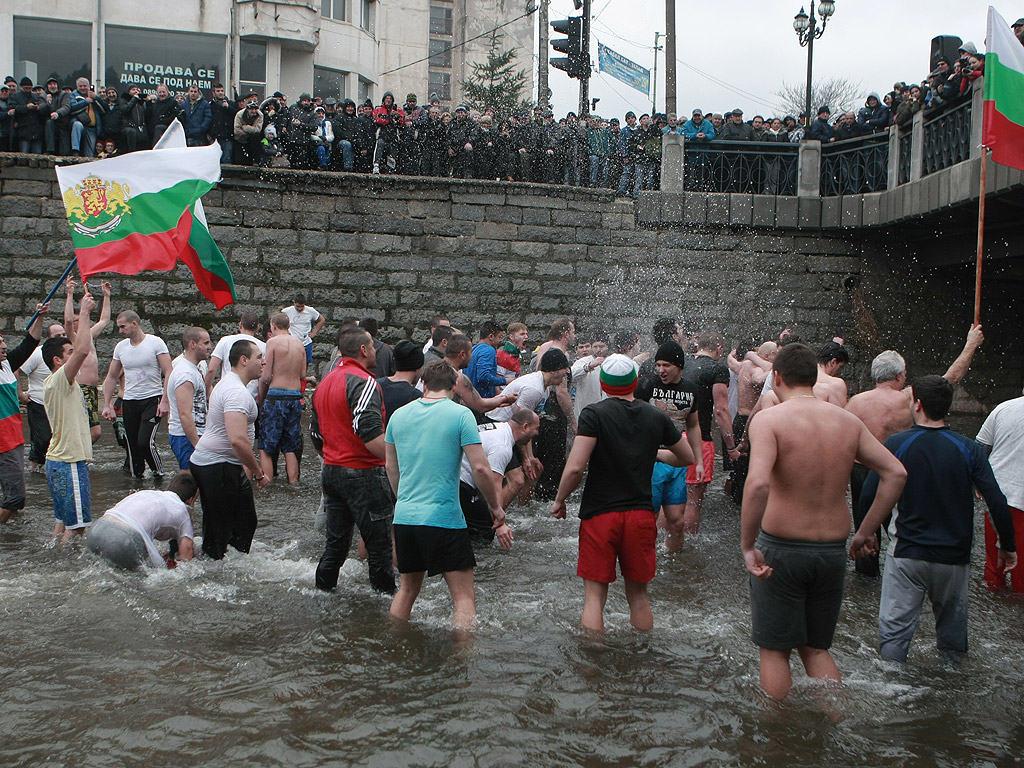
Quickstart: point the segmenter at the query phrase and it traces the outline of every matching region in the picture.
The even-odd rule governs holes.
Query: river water
[[[387,600],[371,592],[363,561],[346,562],[337,593],[318,593],[312,583],[322,544],[312,525],[319,496],[315,454],[307,449],[301,484],[293,489],[273,485],[256,496],[260,525],[251,554],[182,564],[175,570],[129,574],[109,567],[81,546],[47,547],[53,522],[44,476],[29,475],[29,508],[0,531],[0,766],[132,766],[136,765],[363,766],[1017,766],[1024,743],[1023,603],[1016,597],[986,593],[976,564],[971,589],[971,652],[959,670],[943,665],[935,649],[932,616],[926,608],[906,670],[893,669],[877,659],[876,626],[879,583],[850,574],[833,652],[846,684],[827,689],[796,673],[796,686],[786,703],[767,702],[758,691],[757,651],[750,641],[747,581],[739,549],[739,512],[722,493],[722,476],[709,489],[701,532],[674,558],[659,551],[658,575],[651,588],[656,628],[646,635],[631,630],[620,582],[611,589],[604,638],[581,630],[582,586],[575,574],[577,520],[554,521],[541,504],[509,513],[516,537],[512,551],[489,550],[477,555],[478,628],[469,640],[452,635],[448,592],[439,578],[429,580],[408,625],[390,620]],[[113,504],[132,484],[119,470],[123,455],[104,435],[92,473],[95,514]],[[975,564],[984,560],[977,540]]]

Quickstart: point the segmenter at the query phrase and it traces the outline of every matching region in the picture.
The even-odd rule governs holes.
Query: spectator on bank
[[[405,114],[396,104],[392,93],[388,91],[383,95],[381,105],[373,109],[372,117],[376,132],[376,139],[373,155],[373,173],[392,173],[401,172],[400,163],[402,130],[405,125]],[[465,139],[468,143],[468,131]]]
[[[592,115],[588,120],[589,126],[587,134],[590,168],[589,180],[591,187],[607,187],[609,175],[609,159],[614,150],[614,137],[606,122],[600,116]]]
[[[309,137],[315,149],[320,170],[326,170],[331,160],[332,150],[335,138],[332,123],[327,117],[325,107],[316,107],[314,111],[315,119],[315,132]]]
[[[120,141],[123,121],[121,112],[119,108],[119,101],[116,89],[111,86],[106,88],[104,92],[105,96],[101,138],[105,145],[107,141],[116,143]]]
[[[447,150],[452,166],[452,174],[454,178],[472,178],[472,173],[474,148],[471,139],[476,126],[469,116],[467,105],[459,104],[455,111],[455,118],[448,127],[448,142]]]
[[[48,120],[44,126],[45,150],[47,154],[56,154],[60,156],[66,156],[70,154],[71,140],[70,121],[65,110],[64,115],[54,120]],[[60,88],[59,82],[55,77],[51,77],[47,80],[44,94],[51,109],[51,114],[66,106],[70,100],[70,93]]]
[[[187,146],[206,146],[209,142],[208,132],[212,123],[212,112],[209,102],[204,100],[197,85],[191,85],[188,90],[188,96],[182,104],[182,109],[178,117],[184,127]]]
[[[834,127],[835,140],[840,141],[855,138],[859,136],[860,132],[856,124],[855,114],[851,111],[842,113]]]
[[[146,147],[149,139],[147,124],[147,115],[146,102],[142,96],[140,87],[134,84],[122,96],[118,104],[118,109],[121,116],[121,143],[122,153],[132,152]]]
[[[264,153],[262,148],[264,116],[256,102],[250,102],[235,115],[233,126],[234,139],[239,155],[238,162],[251,165],[258,163]]]
[[[71,154],[89,157],[95,157],[96,143],[101,134],[104,106],[87,78],[81,77],[76,80],[76,89],[70,93],[69,103],[56,112],[51,112],[51,120],[63,116],[69,118],[71,133]]]
[[[233,127],[234,116],[237,112],[237,106],[227,98],[223,84],[218,83],[214,85],[209,103],[211,114],[211,121],[208,131],[209,140],[218,142],[222,150],[221,163],[232,163]]]
[[[890,123],[890,111],[888,107],[881,103],[877,93],[873,92],[867,98],[864,106],[858,113],[857,124],[862,134],[869,134],[883,132],[887,129]]]
[[[173,120],[177,119],[182,107],[171,95],[166,85],[160,83],[156,88],[156,94],[148,96],[147,115],[147,128],[152,144],[156,144]]]
[[[346,98],[342,103],[340,111],[336,111],[332,127],[337,151],[333,160],[334,167],[346,171],[353,171],[355,156],[355,148],[358,142],[358,120],[354,101]]]
[[[617,192],[620,197],[628,194],[630,187],[635,180],[637,169],[636,163],[637,159],[633,135],[640,129],[634,112],[630,111],[625,114],[626,125],[621,128],[618,139],[618,154],[622,164],[621,176]]]
[[[896,124],[901,128],[908,129],[912,122],[915,114],[923,109],[925,104],[925,99],[920,85],[913,85],[910,89],[910,93],[908,98],[902,101],[896,111],[895,118]]]
[[[752,126],[743,121],[743,113],[741,109],[734,109],[731,114],[728,123],[724,125],[719,135],[722,140],[735,141],[751,141],[755,138]]]
[[[683,124],[681,131],[686,141],[693,141],[705,143],[714,140],[716,136],[715,128],[711,122],[705,120],[701,109],[694,109],[691,118]]]
[[[806,133],[807,140],[817,140],[823,143],[834,142],[836,139],[835,132],[832,126],[829,122],[830,114],[830,110],[828,106],[823,106],[819,108],[816,119],[810,125]]]
[[[11,151],[12,116],[8,114],[10,89],[5,83],[0,89],[0,151]]]
[[[24,77],[20,80],[18,90],[8,96],[8,113],[13,119],[12,123],[14,139],[11,146],[16,146],[18,151],[24,153],[43,154],[44,124],[51,113],[51,109],[44,96],[33,94],[31,77]]]
[[[662,131],[664,135],[683,135],[682,123],[680,123],[676,114],[672,113],[667,116],[666,120],[667,122]]]

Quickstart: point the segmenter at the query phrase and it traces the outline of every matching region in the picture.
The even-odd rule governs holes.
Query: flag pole
[[[45,304],[49,302],[60,288],[64,284],[77,262],[77,256],[74,257],[57,282],[47,295],[42,303]],[[30,320],[26,329],[30,328],[39,315],[38,310]]]
[[[982,144],[979,202],[975,289],[974,316],[974,325],[980,324],[981,302],[982,274],[985,210],[986,188],[986,161],[988,149]]]

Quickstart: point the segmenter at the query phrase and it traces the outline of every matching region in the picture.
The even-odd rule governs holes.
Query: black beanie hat
[[[541,359],[540,370],[544,372],[550,372],[562,370],[570,367],[569,361],[564,352],[557,348],[550,348]]]
[[[664,361],[677,366],[682,369],[685,364],[685,354],[681,346],[675,341],[669,340],[660,345],[656,354],[655,361]]]
[[[396,371],[407,371],[418,370],[424,366],[424,354],[420,346],[409,340],[401,340],[393,349]]]

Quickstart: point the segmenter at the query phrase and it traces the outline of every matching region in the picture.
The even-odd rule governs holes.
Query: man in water
[[[259,326],[259,317],[255,311],[246,311],[241,316],[238,323],[239,333],[221,337],[216,345],[210,357],[208,369],[205,378],[208,397],[211,392],[223,362],[227,360],[230,350],[235,342],[243,339],[255,343],[261,354],[266,354],[266,343],[255,336]],[[254,400],[258,395],[258,379],[251,382],[247,387]],[[227,372],[227,366],[223,372]]]
[[[277,451],[284,452],[287,480],[290,485],[297,483],[299,478],[298,454],[302,441],[301,418],[305,403],[301,390],[307,369],[307,357],[302,343],[289,330],[290,321],[285,313],[279,312],[270,317],[270,337],[266,345],[265,365],[260,376],[259,401],[262,407],[260,422],[260,461],[263,474],[273,476]]]
[[[933,607],[938,650],[955,663],[968,649],[968,593],[970,560],[974,527],[974,488],[983,496],[999,538],[996,566],[1003,571],[1010,571],[1017,565],[1016,542],[1009,508],[982,447],[971,439],[950,430],[944,422],[953,400],[954,386],[945,378],[932,375],[918,378],[912,385],[914,427],[890,437],[884,444],[906,468],[907,478],[893,525],[895,532],[883,576],[878,622],[880,653],[884,659],[905,663],[926,595]],[[852,542],[851,552],[877,552],[876,530],[893,505],[871,505]],[[864,484],[862,504],[867,505],[875,498],[877,477],[872,473]]]
[[[501,545],[506,548],[511,547],[512,538],[486,456],[481,446],[476,422],[470,410],[451,401],[458,373],[444,361],[433,361],[423,372],[424,395],[398,410],[389,421],[385,435],[387,472],[392,491],[397,495],[394,522],[395,552],[402,580],[389,610],[393,616],[407,620],[426,576],[441,573],[454,601],[453,625],[457,629],[471,629],[476,615],[472,572],[476,564],[465,518],[459,504],[457,481],[463,456],[470,462],[473,474],[489,508],[493,528]]]
[[[743,361],[737,361],[731,354],[729,358],[730,368],[735,372],[737,379],[737,413],[733,420],[733,434],[739,448],[743,445],[748,422],[766,380],[771,374],[771,367],[779,348],[775,341],[766,341],[760,345],[754,353],[745,355]],[[741,451],[741,455],[733,462],[732,485],[731,493],[733,501],[740,505],[749,465],[749,455]]]
[[[901,464],[849,413],[817,398],[813,390],[818,376],[816,356],[808,346],[797,343],[784,346],[774,362],[773,387],[782,403],[757,414],[748,425],[752,453],[741,513],[741,547],[749,573],[754,643],[760,647],[760,686],[769,695],[781,700],[791,688],[790,654],[797,649],[808,676],[841,681],[840,674],[829,652],[842,600],[845,571],[845,542],[850,532],[850,510],[846,503],[846,485],[854,459],[877,471],[882,479],[873,508],[890,508],[898,498],[907,475]]]
[[[601,382],[607,398],[584,409],[580,416],[579,431],[574,441],[551,508],[553,517],[565,519],[567,498],[582,480],[584,471],[590,466],[580,506],[579,555],[577,574],[584,580],[585,598],[582,625],[595,632],[604,630],[603,613],[610,583],[615,581],[617,560],[623,576],[632,627],[646,631],[654,627],[647,586],[656,574],[655,546],[657,539],[656,515],[651,496],[651,478],[656,460],[683,467],[693,462],[695,455],[672,420],[661,410],[634,398],[638,372],[631,358],[616,353],[606,358],[601,367]]]
[[[99,319],[92,327],[94,346],[78,374],[78,381],[84,396],[89,418],[91,440],[95,444],[101,436],[101,418],[99,398],[99,385],[98,358],[95,346],[95,341],[110,323],[110,314],[111,284],[105,280],[101,283],[102,299]],[[64,315],[66,334],[73,346],[76,342],[77,319],[74,309],[74,281],[69,278],[66,285],[66,297]]]
[[[289,319],[289,332],[301,342],[304,348],[307,366],[312,363],[313,353],[313,339],[324,326],[325,318],[314,308],[306,305],[305,294],[300,293],[293,295],[293,304],[282,309]]]
[[[88,548],[119,568],[133,570],[147,564],[157,568],[173,567],[177,564],[171,556],[164,557],[155,546],[154,541],[177,540],[178,558],[185,562],[194,557],[194,535],[191,513],[199,494],[198,485],[189,473],[180,473],[170,481],[167,491],[147,490],[131,493],[100,517],[92,527],[87,538]]]
[[[854,395],[845,408],[860,419],[876,439],[883,442],[893,435],[913,427],[913,398],[911,388],[907,386],[906,363],[902,356],[892,350],[885,350],[872,361],[871,374],[876,384],[874,389]],[[968,371],[976,351],[984,339],[980,324],[970,328],[964,348],[942,376],[955,387]],[[869,471],[858,463],[854,465],[850,480],[854,525],[859,528],[864,512],[860,503],[861,490]],[[875,577],[879,576],[879,563],[877,553],[857,559],[855,566],[857,572],[863,575]]]
[[[196,326],[187,329],[182,338],[182,356],[174,365],[170,376],[167,381],[167,390],[169,403],[168,432],[170,446],[183,472],[189,472],[191,456],[205,428],[208,408],[208,399],[204,380],[198,366],[210,356],[211,340],[208,331]]]

